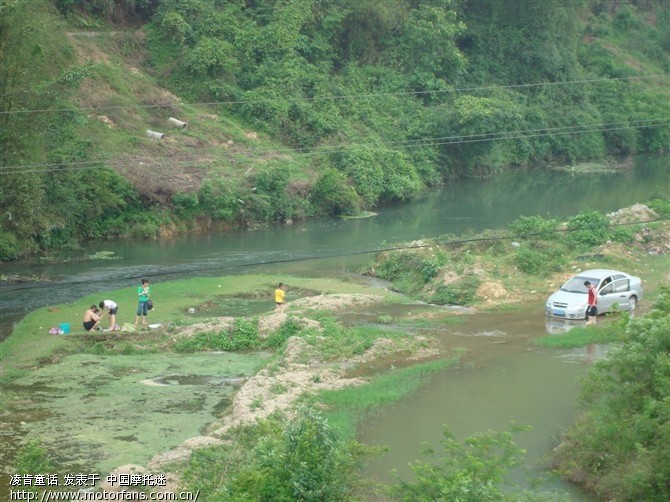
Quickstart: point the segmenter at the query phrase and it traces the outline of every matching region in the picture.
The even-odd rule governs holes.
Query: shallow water
[[[415,394],[389,407],[373,419],[367,421],[360,431],[359,440],[369,444],[388,446],[389,452],[370,462],[365,473],[381,482],[391,483],[396,480],[389,472],[396,468],[401,479],[412,479],[408,463],[415,459],[428,460],[421,452],[424,441],[438,447],[445,427],[459,439],[486,430],[508,430],[511,422],[533,428],[515,435],[516,444],[527,450],[525,468],[515,470],[511,479],[522,485],[529,485],[533,478],[542,477],[549,478],[545,488],[569,494],[572,501],[595,500],[575,486],[552,477],[549,472],[546,454],[558,444],[560,435],[572,422],[576,413],[575,400],[578,390],[578,379],[598,356],[591,348],[558,350],[536,347],[530,343],[533,338],[546,335],[545,318],[539,313],[478,314],[461,316],[466,322],[432,332],[440,341],[445,351],[461,348],[465,350],[460,367],[439,371]]]

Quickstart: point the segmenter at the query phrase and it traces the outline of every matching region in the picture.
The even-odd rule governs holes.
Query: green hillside
[[[184,232],[279,222],[326,214],[353,214],[388,202],[405,200],[456,176],[482,176],[519,166],[565,164],[642,153],[665,153],[670,147],[668,74],[670,69],[670,11],[663,0],[609,2],[598,0],[487,1],[483,0],[241,0],[219,1],[193,0],[0,0],[0,208],[0,259],[8,260],[78,245],[86,239],[150,238]],[[184,129],[172,125],[170,117],[187,123]],[[147,136],[147,130],[165,134],[160,140]]]

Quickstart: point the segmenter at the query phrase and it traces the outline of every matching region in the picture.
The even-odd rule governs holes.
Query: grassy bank
[[[202,277],[184,280],[152,284],[152,297],[156,306],[149,316],[149,322],[162,324],[162,330],[146,333],[146,348],[152,351],[149,340],[154,340],[156,335],[207,319],[200,313],[242,299],[249,301],[255,299],[266,304],[266,312],[274,308],[273,292],[279,281],[287,282],[289,289],[287,298],[290,303],[301,295],[307,296],[317,293],[364,293],[389,294],[356,284],[327,279],[241,275],[240,276]],[[100,294],[85,296],[75,302],[42,308],[28,314],[18,323],[10,337],[0,344],[0,360],[2,364],[2,377],[4,381],[53,358],[72,350],[79,350],[79,342],[83,339],[93,342],[104,337],[100,332],[86,334],[80,321],[90,304],[97,304],[104,299],[113,299],[118,305],[117,324],[133,323],[137,306],[136,297],[137,285]],[[57,327],[62,323],[71,323],[71,335],[52,335],[48,334],[50,327]],[[110,327],[107,318],[101,323],[104,328]],[[188,314],[191,308],[196,309],[197,315]],[[123,334],[116,341],[123,344]]]
[[[374,377],[365,385],[339,390],[326,390],[314,395],[305,396],[305,401],[312,406],[318,405],[326,408],[324,415],[332,426],[338,430],[346,439],[355,439],[357,425],[369,417],[382,411],[384,406],[400,400],[414,393],[431,374],[442,369],[454,366],[460,361],[457,355],[447,358],[401,368],[394,368],[389,371]]]
[[[580,347],[595,344],[612,344],[620,341],[621,337],[622,327],[626,326],[631,317],[626,313],[622,313],[620,317],[610,322],[600,322],[599,325],[583,326],[576,326],[570,329],[569,331],[558,336],[551,335],[538,338],[533,341],[536,345],[540,346],[556,348],[563,348]]]

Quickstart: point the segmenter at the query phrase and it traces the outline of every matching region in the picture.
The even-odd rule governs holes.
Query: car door
[[[620,309],[626,311],[629,309],[629,300],[632,293],[630,286],[630,280],[623,276],[614,276],[614,291],[611,295],[614,299],[613,305],[618,304]]]
[[[601,284],[601,288],[599,292],[598,307],[598,312],[601,313],[611,312],[615,303],[622,310],[627,310],[630,293],[630,280],[623,275],[617,274],[603,280]]]
[[[614,278],[610,276],[602,280],[598,288],[598,299],[597,304],[598,314],[603,314],[610,311],[615,300]]]

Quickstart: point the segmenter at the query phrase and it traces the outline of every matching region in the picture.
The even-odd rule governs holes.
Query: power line
[[[216,106],[266,103],[308,101],[309,102],[350,100],[368,98],[400,96],[415,96],[482,91],[505,89],[532,88],[550,86],[585,84],[620,81],[629,81],[668,78],[670,74],[653,74],[644,76],[630,77],[620,77],[597,79],[587,79],[568,81],[547,82],[527,84],[514,84],[431,90],[378,93],[370,93],[336,96],[329,96],[294,98],[284,98],[257,100],[238,100],[184,103],[180,102],[148,105],[126,105],[99,107],[61,108],[49,109],[31,109],[4,111],[0,111],[0,115],[10,115],[40,113],[54,113],[88,111],[169,108],[177,106]]]
[[[634,121],[622,121],[596,124],[564,126],[551,128],[530,129],[522,130],[475,134],[469,135],[461,135],[442,137],[424,138],[390,141],[360,143],[352,144],[352,146],[368,146],[387,145],[403,147],[410,147],[418,143],[422,146],[426,145],[430,146],[464,142],[469,142],[479,140],[483,141],[501,139],[509,139],[504,135],[515,134],[545,132],[549,135],[555,133],[560,134],[562,130],[566,133],[575,132],[585,132],[579,129],[589,127],[588,133],[601,127],[605,127],[621,125],[623,129],[632,127],[644,127],[648,125],[665,125],[665,123],[655,124],[661,121],[669,121],[670,117],[666,118],[643,119]],[[282,150],[281,153],[295,153],[306,152],[333,153],[331,150],[337,151],[342,146],[337,145],[332,147],[326,146],[298,148],[294,149]]]
[[[258,266],[283,264],[288,263],[373,254],[388,252],[437,247],[444,247],[475,242],[490,242],[517,239],[521,239],[553,233],[568,233],[576,230],[574,229],[562,228],[549,231],[534,232],[521,235],[506,235],[494,237],[476,237],[464,239],[456,239],[443,242],[434,242],[423,244],[394,246],[367,250],[338,253],[327,255],[320,254],[316,255],[239,264],[235,265],[207,266],[164,272],[144,273],[140,276],[126,276],[113,279],[105,278],[98,281],[85,280],[77,281],[57,282],[58,285],[94,284],[98,282],[115,282],[136,280],[141,277],[151,278],[168,276],[186,273],[240,269]],[[53,282],[14,285],[8,290],[12,291],[47,288],[52,287]],[[618,223],[607,224],[608,228],[635,225],[640,225],[670,220],[670,218],[657,218],[638,222]],[[8,288],[3,283],[3,289]],[[433,236],[433,240],[438,238]]]
[[[344,147],[340,145],[276,150],[282,154],[331,154],[342,153],[358,147],[367,146],[385,146],[408,149],[434,146],[464,144],[469,143],[519,139],[547,136],[556,136],[594,132],[606,132],[629,129],[637,129],[670,125],[670,118],[656,118],[633,121],[623,121],[597,124],[565,126],[561,127],[520,130],[457,136],[438,137],[361,143],[353,143]],[[0,166],[0,174],[54,173],[106,168],[111,167],[101,164],[107,161],[103,159],[95,159],[90,161],[79,161],[67,163],[41,163],[6,166]],[[116,167],[130,165],[135,167],[139,164],[145,167],[168,164],[173,165],[200,165],[210,162],[214,162],[221,159],[205,159],[194,156],[185,156],[180,161],[178,157],[162,157],[157,161],[155,157],[150,159],[145,158],[113,161]]]

